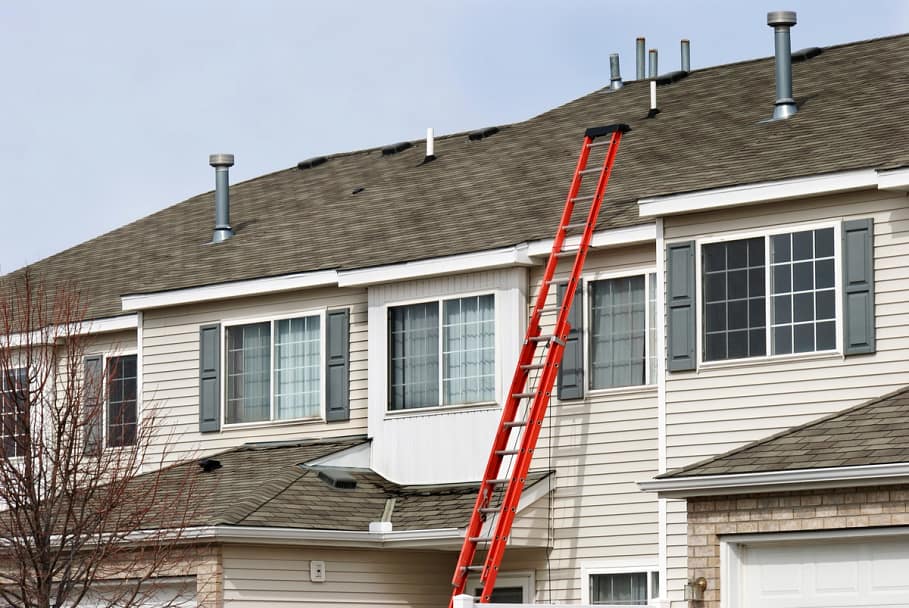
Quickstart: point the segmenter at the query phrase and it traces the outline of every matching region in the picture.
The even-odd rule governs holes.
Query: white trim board
[[[860,169],[826,174],[755,183],[665,196],[643,198],[638,201],[640,217],[652,217],[672,215],[815,196],[867,189],[909,191],[909,169],[900,169],[881,171],[873,169]]]
[[[790,470],[752,473],[680,477],[642,481],[637,484],[643,492],[658,492],[660,497],[673,498],[749,493],[755,492],[790,491],[796,489],[834,488],[888,484],[909,483],[909,463],[889,464]]]
[[[64,325],[58,325],[35,331],[30,334],[26,333],[17,333],[9,334],[5,340],[4,346],[15,347],[30,343],[34,345],[40,344],[50,339],[56,340],[71,336],[77,336],[133,330],[137,329],[139,324],[137,314],[125,315],[87,320],[77,324],[70,328]]]

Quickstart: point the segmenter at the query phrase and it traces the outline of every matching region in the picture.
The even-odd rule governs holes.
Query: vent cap
[[[319,156],[300,161],[297,165],[298,169],[303,170],[313,168],[320,165],[325,163],[328,159],[324,156]]]
[[[471,141],[478,141],[489,137],[499,132],[501,130],[497,127],[493,126],[482,129],[476,130],[468,134],[468,139]]]
[[[349,473],[339,469],[325,468],[318,471],[318,476],[323,482],[336,489],[355,489],[357,485],[356,479]]]
[[[220,461],[215,459],[209,458],[199,460],[198,464],[203,471],[207,473],[222,468],[222,465]]]
[[[385,156],[392,155],[396,154],[413,146],[412,142],[401,142],[382,148],[382,155]]]

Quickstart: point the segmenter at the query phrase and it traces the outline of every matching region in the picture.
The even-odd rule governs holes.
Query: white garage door
[[[744,546],[742,557],[742,603],[745,608],[838,608],[909,607],[909,538],[895,540],[867,539],[851,541],[809,541],[797,543],[769,545],[757,544]]]

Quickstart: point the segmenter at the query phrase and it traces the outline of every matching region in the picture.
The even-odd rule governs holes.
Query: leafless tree
[[[184,531],[194,516],[196,473],[189,467],[163,466],[168,457],[153,408],[144,407],[139,420],[133,388],[123,378],[136,370],[117,369],[119,365],[135,365],[124,358],[108,358],[106,364],[88,356],[86,308],[74,284],[50,288],[28,271],[4,279],[0,299],[0,509],[0,605],[33,608],[92,606],[139,606],[158,593],[160,577],[184,571],[193,554]]]

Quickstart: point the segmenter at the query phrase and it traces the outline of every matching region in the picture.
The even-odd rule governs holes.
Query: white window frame
[[[535,575],[533,571],[509,571],[498,574],[496,578],[496,587],[522,587],[522,601],[525,605],[534,603],[535,589]],[[465,586],[466,592],[472,595],[474,590],[482,587],[482,584],[477,576],[473,576],[468,579],[467,585]]]
[[[84,367],[85,358],[98,356],[102,357],[102,385],[101,389],[102,415],[102,434],[101,438],[103,449],[119,449],[131,447],[130,445],[120,446],[108,446],[108,437],[109,395],[109,359],[130,356],[136,356],[136,415],[137,437],[138,442],[138,430],[142,422],[142,399],[140,394],[141,386],[141,360],[137,347],[123,350],[86,352],[82,357],[83,377],[85,372]]]
[[[226,430],[240,428],[250,428],[309,422],[320,422],[325,420],[326,412],[326,372],[325,351],[327,334],[326,329],[326,308],[318,308],[298,311],[286,314],[224,320],[221,321],[220,351],[221,387],[221,425]],[[275,325],[277,321],[317,316],[320,320],[319,355],[320,382],[319,415],[287,419],[275,419],[275,364],[274,350],[275,346]],[[227,387],[228,381],[227,358],[227,328],[260,323],[270,322],[270,329],[269,420],[245,422],[227,422]]]
[[[17,373],[24,372],[26,376],[26,383],[28,383],[28,365],[23,365],[20,367],[14,367],[6,371],[13,371]],[[17,456],[7,457],[8,462],[21,462],[24,456],[18,455]],[[39,429],[33,429],[28,429],[32,434],[41,430]],[[0,436],[0,440],[2,440],[4,436]],[[5,391],[0,390],[0,393],[5,392]],[[106,405],[105,408],[106,411]]]
[[[624,574],[647,573],[647,606],[651,605],[665,597],[666,581],[660,580],[660,594],[657,598],[651,595],[653,587],[653,574],[659,575],[660,570],[657,559],[638,559],[616,558],[582,563],[580,569],[581,605],[593,605],[590,596],[590,588],[591,576],[603,574]],[[628,605],[595,604],[607,607],[628,608]]]
[[[583,306],[583,324],[582,341],[585,382],[585,394],[596,396],[656,389],[658,381],[658,370],[651,370],[649,346],[650,324],[649,306],[651,291],[649,278],[650,274],[656,275],[656,282],[660,279],[655,266],[645,266],[613,271],[601,271],[582,274],[583,286],[582,292]],[[645,287],[645,378],[650,379],[653,371],[653,383],[603,388],[591,388],[592,376],[592,359],[590,350],[592,338],[592,315],[590,297],[590,286],[592,282],[633,277],[643,275]],[[655,303],[656,309],[655,317],[658,322],[661,318],[661,304],[658,298]],[[657,351],[657,359],[662,355]],[[655,348],[659,350],[658,340]],[[556,322],[553,316],[552,323]],[[657,296],[659,290],[657,285]]]
[[[841,220],[828,220],[820,222],[800,223],[777,226],[770,229],[726,232],[721,235],[695,238],[695,270],[697,353],[697,367],[705,369],[755,364],[778,361],[836,357],[843,357],[842,335],[843,319],[842,289],[842,263]],[[772,278],[770,254],[770,242],[772,236],[833,227],[834,235],[834,269],[835,331],[836,347],[830,350],[772,355]],[[704,324],[703,317],[704,311],[702,249],[704,245],[755,238],[764,238],[765,271],[765,355],[712,361],[704,361]],[[666,243],[683,242],[692,239],[680,238]]]
[[[469,408],[468,409],[487,407],[498,405],[498,401],[495,397],[491,400],[467,403],[443,404],[444,379],[442,374],[443,350],[443,331],[442,314],[445,301],[474,297],[492,295],[494,299],[494,396],[500,395],[502,390],[502,378],[498,371],[502,354],[499,343],[500,327],[497,316],[500,304],[499,290],[484,289],[433,297],[404,300],[385,303],[382,307],[383,311],[383,318],[388,319],[389,309],[436,302],[439,306],[439,335],[438,354],[439,374],[438,385],[439,405],[415,408],[391,409],[390,396],[390,345],[387,322],[382,331],[385,333],[384,373],[385,381],[385,414],[392,416]]]

